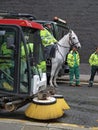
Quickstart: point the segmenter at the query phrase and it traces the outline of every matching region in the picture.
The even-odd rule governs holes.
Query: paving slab
[[[28,121],[22,120],[8,119],[0,118],[0,130],[98,130],[98,127],[87,128],[83,127],[85,126],[72,124],[62,123],[41,123]]]

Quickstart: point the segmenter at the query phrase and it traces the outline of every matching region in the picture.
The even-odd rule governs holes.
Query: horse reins
[[[57,45],[57,48],[57,49],[61,56],[62,56],[63,60],[64,63],[65,59],[61,52],[59,50]],[[67,48],[71,48],[69,47],[60,45],[59,43],[56,44],[59,45],[60,47]]]
[[[59,45],[61,47],[65,48],[69,48],[71,47],[60,45],[58,42],[57,45]]]

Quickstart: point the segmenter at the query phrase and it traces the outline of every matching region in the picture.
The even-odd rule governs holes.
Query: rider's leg
[[[46,62],[46,69],[47,81],[47,85],[50,85],[50,81],[49,83],[51,75],[51,59],[47,59]]]

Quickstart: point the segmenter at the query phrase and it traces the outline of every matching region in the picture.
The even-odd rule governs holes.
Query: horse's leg
[[[51,75],[50,80],[49,82],[51,87],[54,87],[53,82],[53,75]]]
[[[57,77],[56,74],[53,80],[53,83],[55,87],[59,87],[58,86],[56,81]]]
[[[58,85],[56,81],[57,77],[58,77],[58,73],[61,67],[61,65],[59,64],[55,72],[55,75],[53,81],[55,87],[58,87]]]
[[[53,82],[53,74],[54,72],[52,68],[53,68],[53,64],[51,67],[51,70],[49,83],[51,87],[54,87]]]
[[[55,74],[55,72],[57,67],[57,63],[55,61],[55,64],[52,58],[52,60],[51,72],[50,81],[49,82],[51,87],[54,87],[53,81]]]

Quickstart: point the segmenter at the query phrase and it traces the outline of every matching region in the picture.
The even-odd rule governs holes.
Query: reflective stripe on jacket
[[[80,64],[80,57],[78,52],[76,50],[75,54],[76,52],[76,60],[73,54],[73,50],[72,52],[71,50],[67,57],[67,62],[69,67],[74,67],[75,65],[79,66]]]
[[[98,54],[96,52],[92,54],[91,55],[89,59],[89,63],[91,67],[93,65],[98,66]]]
[[[42,42],[42,43],[44,46],[45,47],[50,45],[58,41],[54,38],[54,37],[48,30],[44,29],[45,30],[41,30],[40,33],[41,38]]]

